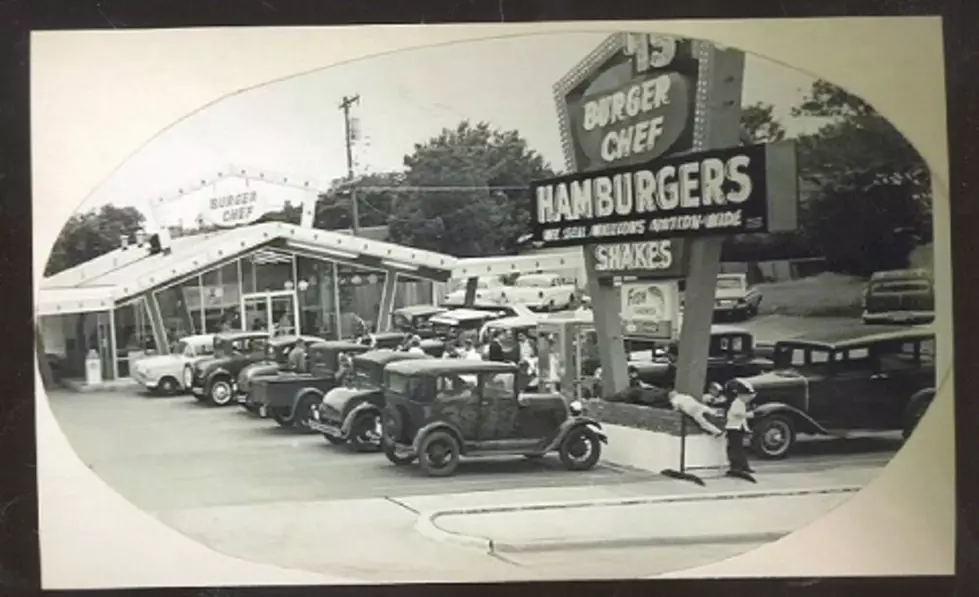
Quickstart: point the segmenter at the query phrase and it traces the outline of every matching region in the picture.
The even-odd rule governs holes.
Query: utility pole
[[[346,151],[348,175],[348,181],[353,179],[352,137],[350,123],[350,107],[355,104],[359,103],[360,96],[359,94],[352,96],[344,96],[339,106],[344,114]],[[352,234],[356,237],[359,233],[359,209],[356,189],[351,186],[349,190],[352,208]]]

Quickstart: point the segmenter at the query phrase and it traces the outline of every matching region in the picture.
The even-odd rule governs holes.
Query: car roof
[[[348,350],[362,349],[364,352],[369,348],[365,345],[360,343],[348,340],[324,340],[316,343],[315,347],[323,349]]]
[[[716,324],[711,325],[711,335],[734,334],[738,334],[745,335],[743,334],[751,335],[751,333],[748,329],[732,325]]]
[[[180,338],[180,341],[186,342],[192,344],[204,343],[208,343],[213,342],[216,334],[203,334],[199,335],[191,335]]]
[[[364,361],[383,365],[403,360],[418,360],[432,358],[425,355],[421,355],[414,353],[389,349],[380,349],[368,351],[354,356],[354,363]]]
[[[454,319],[458,321],[483,319],[496,316],[490,310],[469,309],[463,308],[444,312],[439,314],[432,318],[433,320],[444,321]]]
[[[405,375],[455,373],[511,372],[519,369],[514,363],[487,361],[478,361],[447,359],[423,358],[425,359],[399,361],[388,365],[387,370],[393,372]]]
[[[413,315],[423,315],[431,313],[439,313],[447,311],[449,309],[435,305],[411,305],[395,309],[394,313],[401,313]]]
[[[859,326],[842,330],[815,332],[779,342],[780,343],[817,345],[827,348],[839,348],[881,341],[926,338],[935,336],[934,328],[930,325],[923,325],[919,326],[875,326],[871,329]]]
[[[217,334],[214,339],[231,340],[254,338],[269,337],[269,333],[262,331],[239,331],[237,332],[229,332]]]
[[[899,279],[918,278],[931,278],[930,273],[926,270],[922,268],[913,268],[911,269],[906,269],[890,270],[874,272],[871,276],[871,281],[895,280]]]

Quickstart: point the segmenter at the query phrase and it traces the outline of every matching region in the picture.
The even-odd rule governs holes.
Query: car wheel
[[[458,467],[461,455],[461,447],[456,439],[450,433],[442,431],[434,431],[425,437],[421,444],[419,452],[419,462],[422,469],[427,475],[434,477],[444,477],[451,476]]]
[[[295,428],[305,431],[310,431],[309,424],[313,417],[313,410],[316,408],[320,401],[316,396],[304,396],[296,405],[292,419]]]
[[[903,439],[907,440],[912,434],[923,416],[930,406],[930,401],[924,400],[912,407],[908,413],[906,422],[902,434]]]
[[[375,412],[367,412],[357,415],[352,424],[349,437],[350,444],[357,452],[378,452],[381,448],[381,418],[379,414]]]
[[[755,424],[751,436],[751,445],[754,451],[760,456],[767,459],[780,459],[786,457],[795,441],[795,429],[791,419],[783,415],[770,415]]]
[[[294,417],[290,416],[287,410],[279,409],[270,410],[268,414],[278,425],[284,428],[293,428]]]
[[[234,393],[230,381],[225,378],[218,378],[212,382],[208,395],[210,402],[217,406],[226,406],[232,403],[234,399]]]
[[[161,379],[159,383],[158,389],[161,394],[167,396],[175,395],[179,389],[179,385],[176,379],[168,376]]]
[[[346,439],[335,437],[326,433],[322,433],[323,437],[332,445],[342,445],[346,443]]]
[[[401,456],[397,453],[393,444],[385,442],[382,442],[384,454],[391,463],[397,466],[402,466],[410,464],[415,460],[415,456]]]
[[[571,430],[561,443],[559,450],[559,456],[562,463],[568,470],[582,471],[592,469],[598,462],[601,455],[601,443],[598,437],[587,427],[578,427]]]

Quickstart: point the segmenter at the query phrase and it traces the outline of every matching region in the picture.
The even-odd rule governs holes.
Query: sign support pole
[[[715,298],[717,277],[720,270],[721,251],[724,238],[719,236],[694,239],[689,244],[689,270],[686,280],[683,321],[680,334],[679,355],[675,385],[676,391],[699,399],[704,394]],[[700,51],[708,54],[701,82],[703,88],[697,91],[704,96],[704,114],[700,130],[696,137],[694,151],[701,151],[739,146],[741,137],[741,102],[744,65],[744,53],[735,50],[721,49],[706,43],[701,46]],[[661,472],[665,476],[690,481],[703,485],[703,479],[686,472],[686,422],[684,413],[680,439],[681,445],[680,470],[667,469]]]
[[[620,302],[618,289],[614,286],[611,279],[600,280],[596,267],[593,245],[586,245],[583,252],[588,291],[592,304],[593,319],[597,336],[600,340],[598,344],[600,358],[603,368],[601,380],[603,396],[609,396],[628,387],[627,357],[624,344],[620,314]]]

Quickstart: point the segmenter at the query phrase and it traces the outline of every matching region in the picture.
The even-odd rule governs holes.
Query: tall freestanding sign
[[[644,34],[621,33],[610,36],[554,87],[566,160],[570,174],[532,184],[533,241],[539,246],[583,246],[597,334],[608,340],[600,343],[604,388],[607,395],[624,389],[628,383],[620,317],[621,301],[601,269],[604,255],[624,255],[650,277],[687,277],[675,389],[698,397],[704,390],[711,325],[723,237],[733,234],[790,230],[796,227],[797,193],[794,143],[741,146],[741,108],[744,53],[705,42]]]

